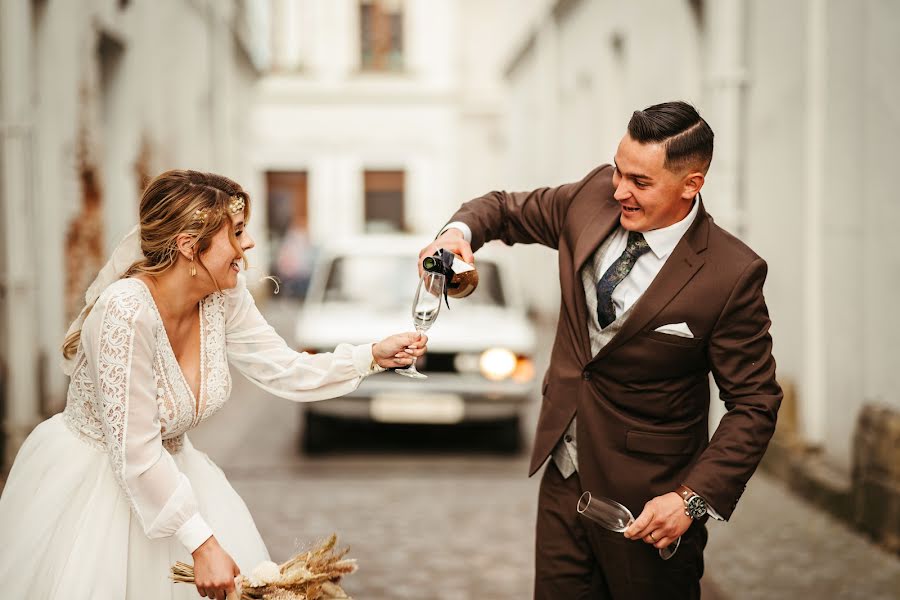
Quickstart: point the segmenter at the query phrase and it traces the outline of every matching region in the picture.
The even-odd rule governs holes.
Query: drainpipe
[[[33,198],[33,132],[30,103],[32,58],[31,21],[31,4],[26,2],[0,2],[0,208],[3,212],[2,251],[5,270],[0,276],[3,312],[0,321],[6,332],[6,347],[1,350],[6,363],[6,412],[2,427],[5,435],[4,468],[10,465],[21,443],[40,419],[38,377],[39,354],[36,316],[37,292],[33,242],[38,238],[30,234],[34,223]]]

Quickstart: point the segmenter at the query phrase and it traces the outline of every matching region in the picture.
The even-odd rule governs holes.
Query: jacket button
[[[583,380],[587,381],[591,379],[591,375],[589,371],[585,370],[582,374]]]
[[[566,434],[564,437],[564,441],[567,443],[572,443],[573,439],[573,438],[570,434]]]

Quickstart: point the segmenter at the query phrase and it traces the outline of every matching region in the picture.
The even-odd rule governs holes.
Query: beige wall
[[[241,3],[206,0],[131,0],[123,10],[117,0],[94,0],[82,2],[33,2],[14,14],[16,23],[9,22],[8,34],[23,37],[17,51],[3,58],[25,66],[22,70],[4,69],[2,85],[24,90],[32,100],[22,120],[29,128],[32,141],[27,159],[29,221],[37,233],[13,252],[27,254],[34,264],[36,346],[32,352],[23,340],[6,340],[10,348],[22,348],[35,373],[28,390],[9,401],[36,406],[41,392],[35,382],[39,380],[49,410],[61,408],[67,383],[59,368],[59,347],[68,324],[63,301],[67,269],[66,235],[84,205],[79,169],[86,162],[96,166],[102,202],[96,225],[102,228],[98,261],[102,260],[136,221],[139,192],[138,162],[150,176],[173,167],[217,170],[240,181],[252,180],[243,155],[247,106],[256,72],[249,58],[254,50],[253,33],[246,25],[254,20]],[[103,60],[100,47],[112,48],[113,60]]]
[[[893,232],[900,223],[900,210],[892,183],[896,140],[900,133],[900,112],[895,99],[900,90],[900,4],[872,0],[863,2],[836,1],[799,3],[753,2],[749,14],[751,84],[748,101],[747,208],[749,242],[770,261],[767,293],[773,317],[780,374],[799,383],[802,432],[811,443],[822,446],[832,461],[849,470],[852,437],[859,409],[864,402],[878,402],[900,408],[898,354],[894,348],[900,329],[900,316],[894,307],[900,288],[900,246]],[[820,223],[810,230],[810,218]]]

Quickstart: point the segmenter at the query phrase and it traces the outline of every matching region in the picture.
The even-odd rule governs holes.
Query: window
[[[403,67],[403,15],[402,0],[360,0],[360,30],[361,64],[363,70],[386,71],[400,71]]]
[[[366,171],[364,176],[365,204],[365,232],[396,232],[405,230],[404,207],[404,171]]]
[[[297,172],[283,171],[275,172],[271,171],[266,173],[266,179],[268,195],[267,201],[268,228],[270,237],[275,240],[281,240],[292,227],[307,228],[308,203],[307,198],[308,188],[306,172],[301,171]]]

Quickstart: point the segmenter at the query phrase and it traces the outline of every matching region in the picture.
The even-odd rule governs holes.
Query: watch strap
[[[692,490],[685,485],[681,485],[676,491],[682,498],[686,503],[691,496],[698,495]]]

